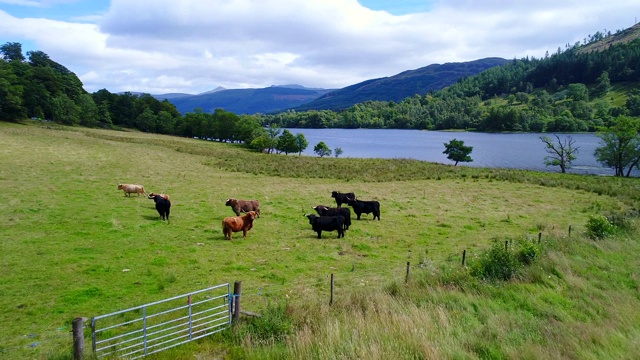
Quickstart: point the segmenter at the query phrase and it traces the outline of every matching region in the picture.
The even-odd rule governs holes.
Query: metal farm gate
[[[92,334],[92,345],[94,354],[97,358],[108,357],[128,358],[135,359],[180,345],[221,331],[230,327],[232,316],[232,295],[229,282],[227,283],[186,294],[108,314],[91,318]]]

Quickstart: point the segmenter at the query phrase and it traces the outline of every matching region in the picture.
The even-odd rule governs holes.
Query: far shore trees
[[[448,143],[444,143],[446,150],[442,153],[447,154],[447,158],[455,162],[454,166],[457,166],[458,162],[469,162],[473,161],[469,154],[472,152],[473,146],[464,146],[464,141],[455,139],[453,139]]]
[[[559,166],[561,170],[561,173],[566,173],[566,170],[571,167],[572,161],[576,159],[575,153],[576,155],[578,152],[578,147],[575,146],[575,140],[570,136],[565,137],[562,141],[558,135],[554,134],[557,142],[556,144],[549,136],[540,136],[540,138],[546,146],[545,150],[549,155],[544,158],[546,166]]]

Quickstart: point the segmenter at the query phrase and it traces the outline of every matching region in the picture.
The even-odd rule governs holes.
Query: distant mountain
[[[434,64],[414,70],[408,70],[393,76],[369,80],[337,90],[329,92],[306,104],[294,108],[299,111],[314,110],[341,110],[369,100],[386,101],[393,101],[397,102],[417,94],[424,95],[431,91],[440,90],[455,83],[458,79],[478,74],[485,70],[509,62],[505,59],[493,57],[467,62],[456,63]]]
[[[156,99],[161,100],[168,99],[182,114],[193,112],[196,108],[200,108],[207,113],[212,113],[218,108],[238,114],[269,113],[296,107],[311,101],[332,90],[326,89],[312,89],[297,85],[276,85],[265,88],[239,89],[225,89],[220,87],[210,91],[195,95],[183,94],[171,94],[153,95]]]
[[[226,89],[219,87],[214,90],[195,95],[179,93],[152,95],[159,100],[167,99],[183,114],[200,108],[207,113],[212,113],[218,108],[238,114],[267,114],[292,109],[303,111],[328,109],[340,110],[368,100],[391,101],[398,102],[405,98],[418,94],[423,95],[429,92],[442,89],[462,78],[474,75],[492,67],[501,65],[509,61],[501,58],[486,58],[468,62],[439,64],[435,64],[414,70],[409,70],[390,77],[369,80],[337,90],[306,87],[294,84],[286,85],[276,85],[265,88],[237,89]]]

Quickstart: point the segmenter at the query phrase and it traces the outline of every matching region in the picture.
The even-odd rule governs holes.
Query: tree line
[[[628,43],[618,43],[599,53],[581,51],[591,43],[575,44],[541,59],[527,58],[512,61],[504,65],[486,70],[477,75],[461,79],[457,83],[442,90],[407,98],[397,103],[392,101],[369,101],[355,105],[342,111],[318,110],[299,112],[292,110],[262,116],[264,123],[274,123],[286,128],[381,128],[435,130],[456,129],[491,132],[513,131],[536,132],[593,132],[604,126],[610,126],[614,118],[621,115],[630,116],[640,116],[640,91],[627,89],[626,100],[609,96],[613,85],[633,84],[640,81],[640,38]],[[589,37],[593,42],[605,37],[602,33]]]
[[[617,176],[627,176],[640,162],[640,141],[638,137],[640,109],[640,90],[630,89],[624,101],[608,96],[613,83],[636,84],[640,79],[640,38],[625,44],[616,44],[601,52],[581,52],[583,45],[578,44],[541,59],[520,59],[461,80],[448,88],[422,96],[416,95],[399,102],[366,101],[340,112],[330,110],[298,112],[292,110],[270,115],[238,115],[218,108],[212,113],[205,113],[199,108],[182,116],[168,100],[160,101],[148,94],[115,94],[103,89],[91,94],[87,93],[76,75],[41,51],[29,51],[24,57],[20,43],[6,43],[0,47],[0,121],[18,121],[26,118],[45,119],[69,125],[111,128],[134,128],[142,131],[217,141],[242,143],[258,151],[270,153],[302,153],[308,145],[302,134],[293,134],[284,128],[392,128],[409,129],[503,131],[562,132],[599,131],[604,144],[595,155],[602,164],[615,169]],[[575,157],[570,143],[553,142],[547,138],[544,142],[550,155],[546,161],[565,170]],[[453,148],[446,147],[454,161],[471,161],[464,144],[455,143]],[[323,141],[313,148],[318,156],[330,156],[332,152]],[[334,152],[336,157],[343,153],[338,147]]]

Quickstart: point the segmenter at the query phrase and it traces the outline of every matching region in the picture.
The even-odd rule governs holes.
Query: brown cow
[[[260,208],[259,210],[260,205],[258,200],[240,200],[229,198],[226,202],[225,206],[230,206],[237,216],[240,216],[240,213],[243,212],[255,211],[258,217],[260,217]]]
[[[130,193],[137,193],[138,195],[142,194],[146,195],[146,193],[143,186],[142,185],[132,184],[118,184],[118,190],[123,190],[126,196],[128,195],[130,198]]]
[[[226,239],[232,240],[232,233],[235,232],[243,231],[243,238],[246,238],[247,231],[249,231],[252,227],[257,214],[255,211],[248,211],[245,215],[241,216],[233,217],[227,217],[222,221],[222,225],[223,233]]]
[[[152,192],[148,194],[148,198],[151,199],[156,198],[154,197],[158,196],[167,200],[170,200],[170,196],[167,194],[157,194]]]

